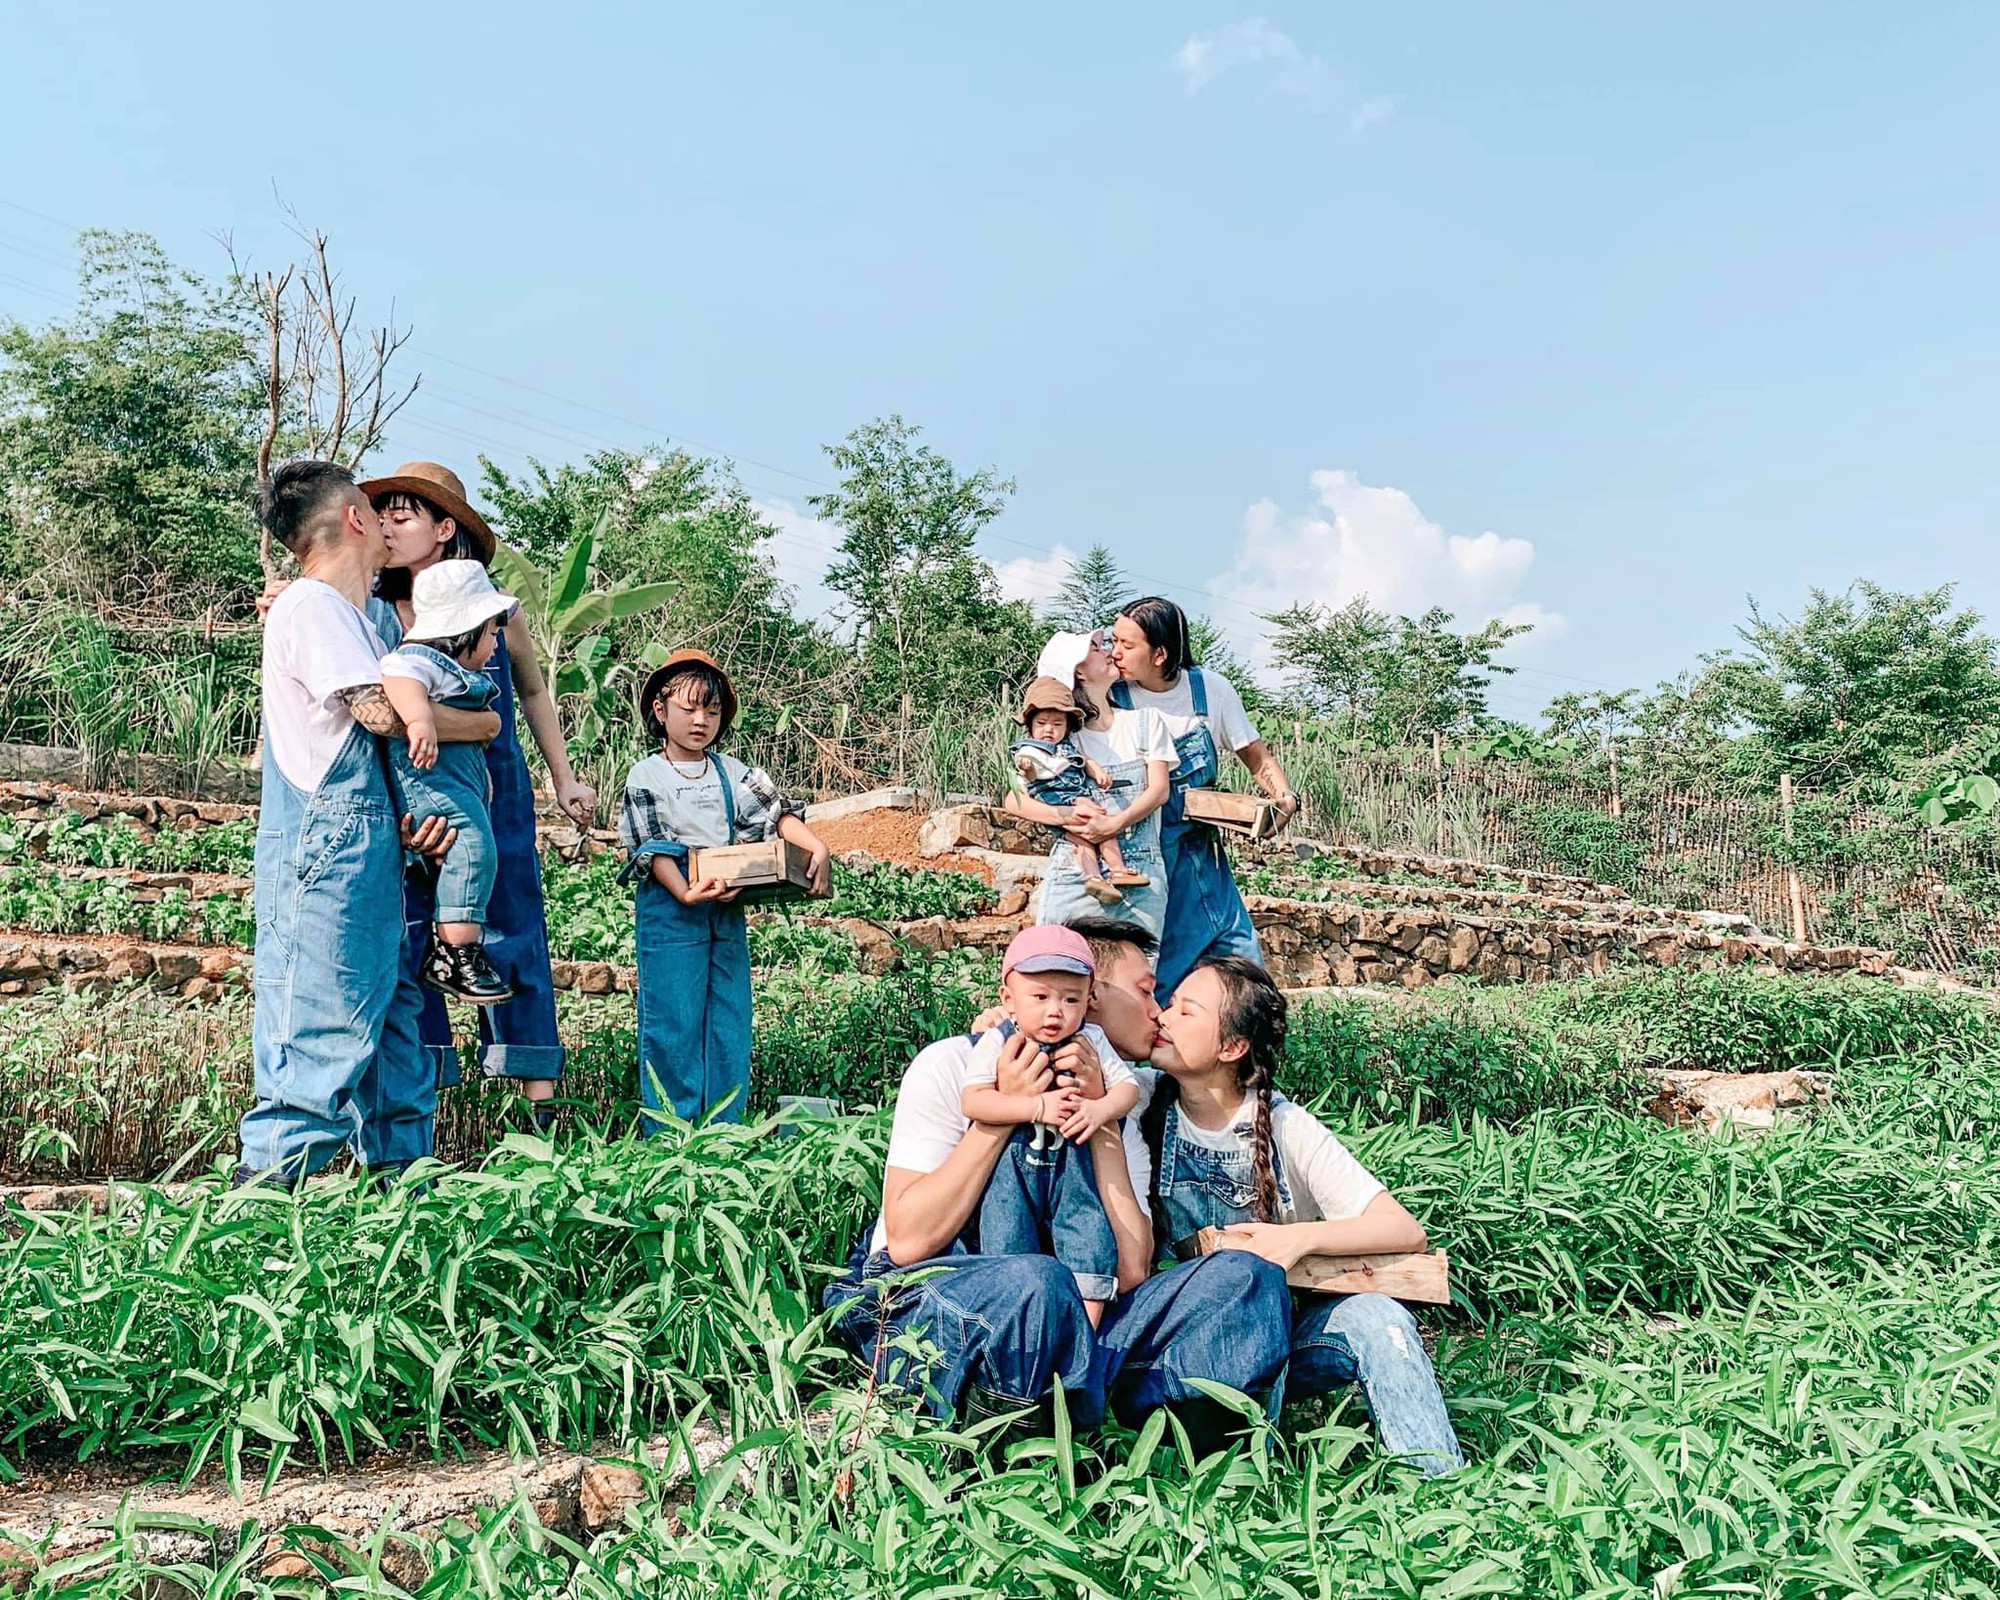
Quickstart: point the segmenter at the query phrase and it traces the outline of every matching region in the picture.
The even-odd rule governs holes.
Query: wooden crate
[[[1350,1256],[1306,1256],[1286,1274],[1293,1287],[1326,1294],[1382,1293],[1412,1304],[1450,1304],[1448,1252],[1438,1250],[1429,1252]],[[1221,1247],[1219,1229],[1203,1228],[1193,1239],[1194,1252],[1206,1255]]]
[[[1189,821],[1202,823],[1255,840],[1270,838],[1278,832],[1282,822],[1276,805],[1260,795],[1197,788],[1185,791],[1183,796],[1184,814]]]
[[[742,900],[766,903],[809,896],[810,852],[784,839],[775,839],[761,843],[690,850],[685,871],[691,885],[713,877],[738,890]]]

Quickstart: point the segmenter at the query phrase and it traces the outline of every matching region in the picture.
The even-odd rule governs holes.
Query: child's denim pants
[[[1117,1245],[1098,1190],[1090,1151],[1058,1137],[1055,1148],[1046,1151],[1033,1148],[1034,1125],[1016,1127],[986,1187],[979,1214],[979,1251],[985,1256],[1052,1255],[1074,1274],[1080,1296],[1087,1301],[1109,1301],[1116,1295]]]
[[[397,739],[388,743],[405,811],[419,819],[434,815],[445,817],[458,836],[438,868],[434,916],[436,921],[485,924],[497,871],[497,856],[488,809],[489,781],[485,746],[474,743],[440,743],[435,766],[426,771],[409,763],[407,744]]]

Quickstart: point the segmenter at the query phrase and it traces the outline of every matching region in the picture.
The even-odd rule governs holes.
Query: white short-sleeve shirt
[[[324,581],[304,577],[289,583],[272,604],[264,626],[261,677],[266,756],[293,787],[309,794],[316,790],[351,733],[355,723],[340,695],[344,691],[382,682],[382,642],[363,612]]]
[[[1292,1203],[1277,1220],[1285,1223],[1324,1220],[1346,1220],[1360,1215],[1385,1188],[1310,1111],[1289,1101],[1279,1100],[1272,1107],[1272,1135]],[[1152,1161],[1141,1127],[1141,1119],[1161,1074],[1149,1068],[1138,1072],[1140,1102],[1125,1120],[1125,1148],[1131,1179],[1142,1208],[1147,1208],[1152,1180]],[[1255,1100],[1247,1096],[1229,1126],[1213,1130],[1201,1128],[1184,1116],[1177,1119],[1176,1137],[1215,1150],[1249,1152],[1252,1148]]]
[[[1086,757],[1107,767],[1138,761],[1164,761],[1171,768],[1178,760],[1173,738],[1161,714],[1151,707],[1130,710],[1113,710],[1111,728],[1105,732],[1083,727],[1074,736],[1078,746]]]
[[[896,1096],[886,1166],[925,1174],[939,1169],[964,1137],[971,1124],[960,1110],[966,1070],[976,1046],[972,1037],[959,1035],[932,1044],[917,1054],[903,1074]],[[878,1218],[870,1247],[871,1253],[886,1248],[886,1225]]]
[[[430,656],[399,648],[383,657],[381,667],[384,677],[398,677],[415,681],[423,687],[428,697],[434,701],[444,700],[463,692],[462,680]]]
[[[1258,741],[1260,737],[1247,715],[1236,687],[1219,671],[1202,669],[1208,704],[1208,722],[1219,746],[1235,753]],[[1200,721],[1194,714],[1191,680],[1184,671],[1167,690],[1155,692],[1128,682],[1124,685],[1135,710],[1151,708],[1161,715],[1172,738],[1177,739],[1191,731]]]

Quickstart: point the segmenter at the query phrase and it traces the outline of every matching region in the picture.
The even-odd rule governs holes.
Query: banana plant
[[[671,582],[627,583],[608,588],[595,588],[595,552],[611,517],[608,510],[587,530],[576,537],[547,576],[525,556],[501,544],[492,563],[499,581],[519,599],[540,658],[547,664],[555,694],[584,702],[571,721],[571,746],[580,750],[597,744],[616,720],[626,714],[625,687],[636,671],[648,670],[665,656],[657,645],[648,645],[634,662],[615,659],[608,629],[612,623],[659,609],[673,600],[680,586]]]

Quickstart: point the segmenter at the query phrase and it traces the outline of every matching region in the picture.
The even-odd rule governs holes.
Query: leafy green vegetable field
[[[437,1596],[1236,1595],[1969,1596],[2000,1592],[2000,1039],[1987,1003],[1863,982],[1650,972],[1540,989],[1301,1007],[1287,1075],[1453,1253],[1457,1303],[1425,1317],[1471,1467],[1427,1484],[1380,1460],[1358,1402],[1296,1404],[1260,1445],[1193,1462],[1170,1423],[1027,1443],[987,1465],[962,1437],[858,1386],[852,1364],[827,1344],[817,1293],[874,1209],[886,1115],[620,1138],[630,1020],[610,1008],[573,1012],[577,1111],[554,1144],[515,1131],[477,1161],[386,1191],[338,1177],[286,1196],[144,1189],[100,1216],[0,1210],[0,1469],[124,1456],[174,1474],[208,1466],[247,1482],[391,1449],[450,1453],[480,1445],[616,1447],[707,1418],[740,1440],[732,1459],[679,1488],[662,1473],[637,1511],[583,1544],[514,1503],[429,1540],[267,1530],[319,1577],[262,1578],[250,1557],[155,1572],[136,1523],[85,1564],[19,1575],[26,1595],[361,1593]],[[879,1101],[916,1042],[963,1024],[991,976],[921,962],[888,978],[798,970],[759,978],[758,1100],[796,1088]],[[164,1014],[130,1005],[34,1000],[0,1013],[48,1030],[46,1080],[91,1039],[128,1098],[192,1047],[208,1051],[217,1088],[153,1140],[162,1155],[226,1131],[241,1019],[225,1008]],[[1639,1068],[1696,1061],[1739,1070],[1810,1064],[1834,1071],[1836,1105],[1760,1138],[1695,1136],[1633,1114]],[[499,1135],[506,1102],[482,1088],[453,1091],[459,1149]],[[0,1059],[0,1139],[26,1080],[12,1053]],[[415,1549],[430,1573],[414,1591],[387,1576]]]

